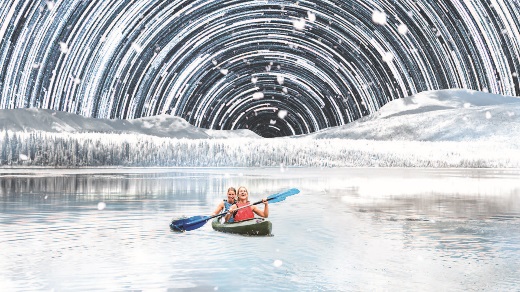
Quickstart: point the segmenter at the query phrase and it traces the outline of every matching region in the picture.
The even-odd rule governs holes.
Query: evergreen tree
[[[0,165],[4,165],[7,164],[8,150],[10,146],[9,140],[9,136],[7,132],[8,131],[4,131],[3,136],[3,138],[0,144],[1,149],[0,150]]]

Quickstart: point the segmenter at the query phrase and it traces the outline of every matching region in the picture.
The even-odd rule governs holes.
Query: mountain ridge
[[[448,89],[423,92],[387,103],[376,112],[345,125],[324,129],[314,133],[289,137],[293,139],[345,139],[389,141],[491,141],[503,143],[520,143],[520,98],[462,89]],[[195,139],[256,138],[262,138],[250,130],[212,130],[195,127],[182,118],[165,114],[156,116],[125,120],[88,118],[75,114],[45,109],[28,108],[30,109],[8,109],[0,110],[0,130],[20,131],[25,132],[38,131],[56,133],[95,133],[138,134],[161,137]]]
[[[55,133],[103,133],[126,134],[140,134],[161,137],[197,139],[204,139],[234,137],[261,138],[251,130],[226,130],[218,131],[199,128],[192,125],[182,118],[165,114],[156,116],[125,120],[121,119],[103,119],[89,118],[79,115],[66,112],[43,109],[30,108],[28,109],[8,109],[0,110],[0,129],[4,130],[29,132],[36,131]]]
[[[309,139],[330,139],[334,138],[347,139],[362,139],[384,141],[479,141],[515,142],[520,138],[520,98],[493,94],[463,89],[442,90],[423,92],[412,96],[392,101],[383,106],[375,113],[357,120],[345,125],[326,129],[303,136]]]

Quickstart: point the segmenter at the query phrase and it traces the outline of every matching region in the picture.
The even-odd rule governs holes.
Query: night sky
[[[427,90],[462,88],[514,96],[520,95],[520,0],[447,0],[443,1],[419,0],[372,1],[364,0],[261,1],[107,0],[74,0],[52,1],[2,0],[0,6],[0,108],[42,108],[65,111],[95,118],[129,119],[165,114],[180,116],[195,126],[214,129],[249,129],[264,137],[296,135],[345,124],[376,111],[387,102]]]

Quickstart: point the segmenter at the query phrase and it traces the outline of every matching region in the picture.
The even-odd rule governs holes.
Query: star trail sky
[[[518,75],[520,71],[520,0],[393,0],[381,1],[359,0],[264,1],[168,0],[80,0],[46,1],[2,0],[0,6],[0,108],[44,108],[70,112],[97,118],[127,119],[166,114],[180,116],[195,126],[214,129],[250,129],[265,137],[296,135],[345,124],[377,110],[388,101],[428,90],[465,88],[505,95],[520,95]]]

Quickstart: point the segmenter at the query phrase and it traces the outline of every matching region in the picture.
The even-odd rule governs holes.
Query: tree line
[[[393,167],[520,167],[520,159],[513,159],[516,149],[504,149],[500,152],[485,151],[490,145],[468,142],[377,141],[369,140],[277,138],[273,139],[249,138],[208,139],[186,139],[164,138],[145,135],[127,134],[83,133],[14,132],[4,131],[0,133],[0,167],[52,167],[69,168],[94,167],[260,167]]]
[[[302,157],[292,157],[285,151],[281,152],[276,148],[264,143],[258,143],[261,139],[234,138],[230,139],[186,139],[164,138],[142,135],[126,134],[68,134],[41,132],[26,133],[4,131],[0,139],[0,166],[31,166],[76,168],[77,167],[117,166],[130,167],[179,167],[183,166],[196,167],[253,166],[306,165],[308,161]]]

